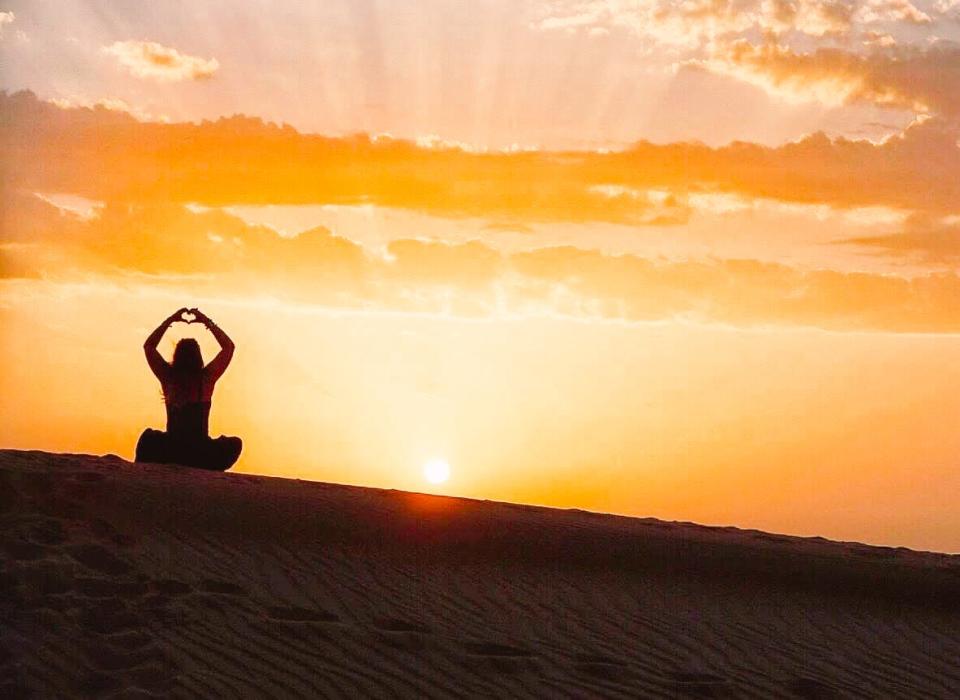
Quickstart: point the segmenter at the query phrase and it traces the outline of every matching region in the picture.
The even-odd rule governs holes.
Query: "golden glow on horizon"
[[[834,333],[798,328],[741,329],[672,322],[619,324],[555,318],[485,319],[334,309],[192,296],[237,342],[235,361],[216,388],[210,431],[243,436],[245,447],[236,471],[422,491],[424,455],[438,450],[455,469],[456,495],[639,515],[960,552],[960,518],[951,497],[960,486],[954,459],[960,448],[954,417],[960,413],[960,336],[877,333]],[[0,375],[0,444],[10,447],[131,456],[140,429],[163,426],[163,399],[139,349],[155,321],[184,303],[179,291],[149,286],[59,285],[39,280],[0,284],[0,351],[6,368]],[[168,357],[179,334],[198,334],[205,357],[211,358],[215,345],[205,332],[177,326],[160,348]]]

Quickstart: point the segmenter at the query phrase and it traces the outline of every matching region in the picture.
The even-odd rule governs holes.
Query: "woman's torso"
[[[205,372],[185,376],[173,374],[162,384],[167,416],[167,432],[180,437],[197,438],[208,436],[209,416],[213,391],[215,382],[210,380]]]

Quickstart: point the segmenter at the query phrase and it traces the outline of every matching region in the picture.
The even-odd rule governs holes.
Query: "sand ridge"
[[[463,697],[959,697],[960,687],[960,557],[756,532],[237,474],[215,474],[106,458],[0,450],[0,520],[2,527],[0,695],[146,697]]]

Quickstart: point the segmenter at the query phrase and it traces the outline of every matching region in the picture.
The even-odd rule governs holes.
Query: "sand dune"
[[[745,531],[235,474],[216,474],[88,456],[2,451],[0,455],[0,515],[3,537],[0,696],[362,697],[427,696],[544,697],[960,697],[960,557]]]

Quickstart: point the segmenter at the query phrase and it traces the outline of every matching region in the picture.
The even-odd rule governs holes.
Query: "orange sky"
[[[243,471],[565,506],[960,552],[958,398],[960,394],[960,60],[958,3],[901,1],[645,3],[580,0],[573,2],[424,3],[415,14],[377,3],[325,3],[323,9],[215,2],[133,8],[126,3],[32,2],[0,5],[0,144],[3,162],[0,198],[0,446],[131,455],[140,429],[163,424],[162,398],[139,349],[149,331],[176,307],[200,306],[235,338],[238,355],[215,393],[212,430],[244,437]],[[437,488],[424,483],[420,466],[435,456],[450,461],[452,479]]]

